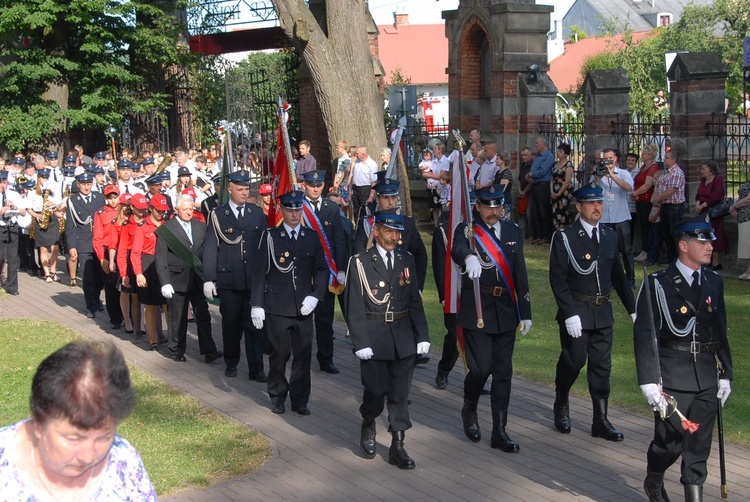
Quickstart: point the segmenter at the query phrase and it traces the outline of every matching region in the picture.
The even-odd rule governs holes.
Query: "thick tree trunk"
[[[379,150],[385,145],[383,115],[383,98],[376,86],[373,61],[370,51],[367,30],[369,15],[364,0],[326,0],[326,24],[328,36],[322,30],[303,0],[273,0],[282,28],[291,39],[310,71],[315,93],[327,128],[330,151],[335,152],[336,142],[341,139],[355,145],[367,146],[371,155],[377,162]]]

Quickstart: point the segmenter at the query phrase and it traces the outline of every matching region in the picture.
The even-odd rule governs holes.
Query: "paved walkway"
[[[402,471],[386,463],[390,438],[384,418],[378,419],[378,454],[374,460],[364,459],[358,448],[360,420],[358,409],[361,392],[358,363],[351,352],[342,323],[336,323],[336,363],[342,374],[331,376],[314,369],[312,377],[311,415],[303,418],[292,412],[279,416],[272,414],[264,385],[248,381],[244,362],[236,379],[225,378],[223,363],[203,364],[191,324],[186,363],[175,363],[163,355],[128,342],[123,329],[111,336],[105,312],[92,321],[83,316],[83,296],[80,289],[70,289],[64,283],[52,284],[20,274],[20,296],[8,296],[0,300],[0,317],[33,317],[60,322],[93,339],[114,339],[129,361],[163,381],[195,397],[216,410],[260,431],[271,442],[273,458],[253,473],[200,490],[182,492],[166,499],[176,501],[316,500],[335,501],[408,500],[585,501],[620,501],[647,500],[641,489],[645,467],[645,452],[650,439],[651,421],[642,416],[611,407],[609,416],[627,439],[621,443],[610,443],[589,437],[591,405],[588,399],[571,398],[573,432],[563,436],[552,428],[551,408],[554,397],[553,388],[515,378],[508,428],[511,437],[522,445],[520,454],[507,454],[489,448],[489,433],[491,425],[489,402],[483,398],[479,408],[480,423],[485,436],[480,444],[471,443],[463,435],[460,418],[461,396],[459,369],[453,371],[447,391],[436,390],[433,383],[438,355],[433,353],[431,363],[415,370],[410,409],[414,427],[406,433],[406,449],[416,461],[416,470]],[[745,500],[750,490],[750,451],[728,445],[727,458],[730,500]],[[704,495],[706,501],[720,500],[716,447],[715,443]],[[674,466],[667,474],[666,488],[674,500],[683,500],[678,471]],[[211,306],[216,340],[220,343],[218,310]]]

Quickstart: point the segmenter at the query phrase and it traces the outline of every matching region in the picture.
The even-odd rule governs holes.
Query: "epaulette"
[[[145,219],[140,222],[136,224],[139,226],[139,227],[144,225],[146,223],[146,219]]]
[[[125,226],[131,223],[131,220],[127,219],[124,222],[123,220],[122,226]]]
[[[710,273],[716,276],[720,276],[720,274],[713,269],[711,268],[704,268],[704,273]]]
[[[96,214],[100,215],[104,213],[106,210],[106,206],[104,206],[102,207],[96,211]]]

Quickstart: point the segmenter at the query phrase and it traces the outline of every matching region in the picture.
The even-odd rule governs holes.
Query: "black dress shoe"
[[[255,381],[259,383],[263,383],[267,382],[268,379],[265,373],[261,371],[257,373],[249,375],[249,379],[253,381]]]
[[[558,401],[556,400],[553,407],[554,419],[554,426],[560,433],[569,434],[571,430],[571,424],[569,414],[569,403],[566,401]]]
[[[284,414],[285,412],[285,405],[282,403],[278,404],[275,404],[272,408],[272,413],[277,414]]]
[[[172,360],[176,361],[177,362],[186,362],[187,360],[185,356],[177,354],[172,356]]]
[[[417,355],[416,360],[416,364],[419,365],[426,364],[430,361],[430,357],[426,355],[422,354],[421,355]]]
[[[225,376],[231,378],[237,377],[237,371],[236,367],[227,367],[225,370]]]
[[[302,416],[307,416],[311,414],[310,410],[309,409],[306,405],[301,405],[297,407],[293,406],[292,407],[292,411],[297,413]]]
[[[105,310],[105,308],[104,304],[100,301],[97,305],[97,310],[101,312]]]
[[[371,459],[375,457],[376,453],[376,424],[374,420],[370,421],[363,421],[361,428],[360,448],[366,458]]]
[[[447,375],[443,375],[439,373],[438,373],[435,378],[436,388],[439,390],[444,390],[447,388],[448,380]]]
[[[325,372],[329,374],[339,374],[340,372],[336,366],[331,362],[332,363],[324,363],[320,365],[320,370]]]
[[[223,356],[223,352],[219,351],[213,351],[215,352],[210,352],[205,354],[204,357],[205,362],[208,363],[212,362],[222,357]]]
[[[118,330],[122,328],[122,323],[113,323],[112,325],[111,323],[111,328],[114,330]]]
[[[151,351],[157,351],[159,350],[159,346],[160,345],[153,343],[149,345],[148,350]]]
[[[94,311],[87,311],[86,313],[86,317],[90,319],[94,319],[96,316],[96,312]]]

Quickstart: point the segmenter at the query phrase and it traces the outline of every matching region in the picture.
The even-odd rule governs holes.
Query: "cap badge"
[[[318,173],[316,172],[314,173],[313,174],[313,179],[317,180],[318,178]]]
[[[490,193],[494,194],[495,192],[495,190],[494,185],[492,188],[491,186],[489,190],[490,192]]]
[[[384,182],[386,185],[390,184],[390,179],[386,178],[384,181]]]

